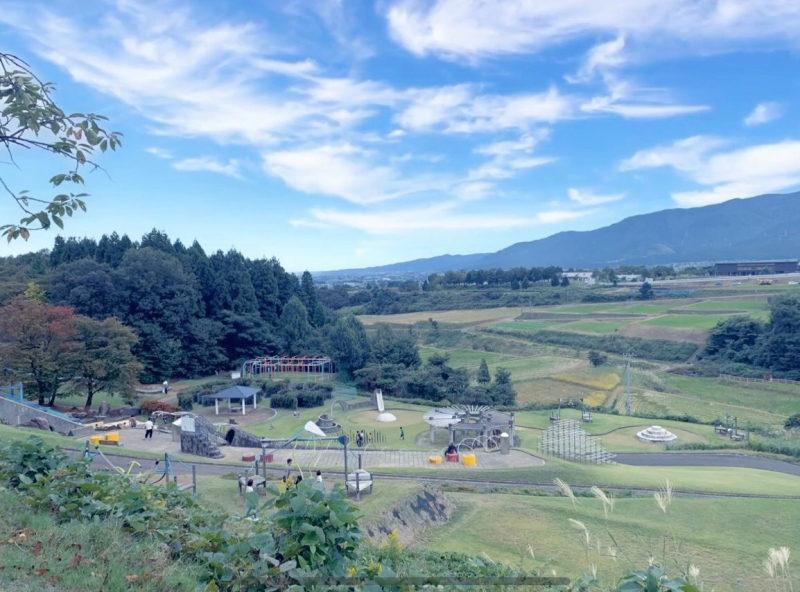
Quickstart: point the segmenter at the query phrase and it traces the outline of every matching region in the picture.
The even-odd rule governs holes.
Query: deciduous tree
[[[73,309],[61,306],[55,306],[35,300],[18,297],[0,310],[0,340],[5,344],[0,350],[3,366],[25,384],[26,389],[35,393],[40,405],[54,405],[63,378],[70,375],[74,352],[76,347]]]
[[[74,378],[68,382],[70,392],[86,394],[85,409],[91,408],[93,397],[102,390],[113,395],[123,395],[132,390],[142,369],[142,365],[136,360],[131,350],[138,340],[134,331],[114,318],[110,318],[100,321],[78,315],[73,320],[75,331],[74,338],[76,345],[71,354],[71,374]]]
[[[76,113],[68,115],[56,104],[52,96],[54,86],[37,78],[27,63],[15,56],[0,52],[0,143],[13,166],[15,156],[21,149],[32,150],[40,155],[51,154],[63,158],[69,166],[63,172],[55,175],[49,181],[56,188],[68,183],[79,187],[85,183],[81,173],[85,167],[95,169],[99,166],[91,160],[96,151],[115,150],[120,143],[120,133],[108,132],[99,126],[106,118],[100,115]],[[32,195],[29,191],[12,189],[0,175],[0,185],[24,213],[18,224],[8,223],[0,226],[0,231],[10,241],[19,237],[28,240],[31,231],[50,228],[53,223],[63,229],[63,218],[81,210],[85,211],[85,193],[61,193],[52,198]]]

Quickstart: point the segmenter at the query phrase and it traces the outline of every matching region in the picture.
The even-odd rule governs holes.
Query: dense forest
[[[115,233],[98,240],[57,237],[52,250],[4,260],[2,267],[5,289],[2,297],[6,303],[25,290],[30,281],[44,289],[45,300],[54,305],[69,307],[74,313],[98,320],[114,317],[134,330],[139,339],[132,349],[142,366],[141,381],[158,382],[170,378],[206,375],[230,368],[244,359],[258,355],[320,353],[324,350],[322,329],[327,319],[324,306],[317,301],[311,275],[306,272],[300,279],[285,270],[276,259],[248,259],[234,250],[208,255],[196,240],[189,248],[155,229],[137,242]]]

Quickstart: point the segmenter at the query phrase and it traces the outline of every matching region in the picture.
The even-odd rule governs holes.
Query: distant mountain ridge
[[[800,191],[789,194],[772,194],[744,199],[736,199],[713,205],[687,209],[671,209],[630,217],[609,226],[590,231],[566,231],[538,240],[517,243],[494,253],[467,255],[447,255],[369,268],[321,272],[319,276],[395,273],[443,272],[448,270],[526,267],[555,265],[565,268],[596,268],[621,265],[649,265],[734,260],[800,259]]]

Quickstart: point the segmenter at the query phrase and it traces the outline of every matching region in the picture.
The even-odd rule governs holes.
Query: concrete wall
[[[35,418],[41,418],[46,420],[53,428],[57,432],[65,435],[80,436],[84,436],[94,432],[93,427],[84,425],[64,419],[48,413],[11,400],[4,397],[0,397],[0,416],[13,426],[19,425],[27,422]]]

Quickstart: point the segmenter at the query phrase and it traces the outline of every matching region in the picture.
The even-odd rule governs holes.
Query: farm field
[[[668,314],[643,321],[639,324],[646,325],[664,327],[684,328],[705,329],[709,329],[713,328],[720,322],[728,319],[732,315],[690,315]]]
[[[586,333],[607,334],[615,332],[620,328],[628,324],[627,322],[595,321],[578,321],[560,325],[555,328],[561,331],[572,331]]]
[[[431,318],[441,323],[464,324],[485,322],[507,318],[517,317],[520,313],[521,308],[505,308],[438,311],[426,311],[415,313],[407,313],[387,315],[358,315],[359,320],[366,325],[371,325],[379,323],[404,324],[411,324],[427,321]]]
[[[683,307],[688,310],[731,311],[754,311],[765,310],[768,304],[762,300],[741,300],[731,299],[729,300],[706,300]]]
[[[512,322],[501,322],[493,324],[492,327],[503,329],[507,329],[519,331],[539,331],[558,324],[557,322],[551,321],[514,321]]]
[[[786,416],[800,412],[800,385],[777,383],[752,383],[733,381],[723,381],[713,378],[699,378],[674,375],[666,375],[663,380],[677,388],[683,394],[687,394],[699,399],[713,403],[726,404],[751,408],[767,412]]]
[[[488,352],[477,350],[451,349],[440,349],[428,347],[421,347],[419,351],[421,359],[425,362],[432,354],[447,354],[449,357],[449,364],[454,367],[478,367],[482,359],[486,360],[487,364],[497,364],[517,359],[513,356],[499,353]]]
[[[762,563],[769,548],[785,545],[794,549],[800,545],[800,531],[793,527],[796,509],[792,500],[674,499],[665,516],[651,498],[617,499],[613,512],[605,519],[599,500],[579,498],[575,507],[567,498],[538,497],[510,494],[453,493],[459,508],[451,521],[436,529],[423,546],[440,551],[458,551],[478,555],[485,553],[492,559],[539,569],[545,573],[574,574],[590,571],[590,564],[597,564],[600,581],[611,581],[632,563],[646,566],[649,555],[662,558],[665,542],[669,555],[668,565],[697,565],[705,589],[730,590],[745,592],[760,589],[764,583]],[[569,519],[580,520],[589,530],[593,543],[588,552],[583,542],[583,532],[570,523]],[[627,559],[614,562],[606,549],[617,545]],[[742,524],[757,523],[760,527],[746,529],[747,535],[743,536]],[[601,551],[598,555],[594,541],[599,536]],[[680,543],[679,550],[672,542],[677,539]]]

